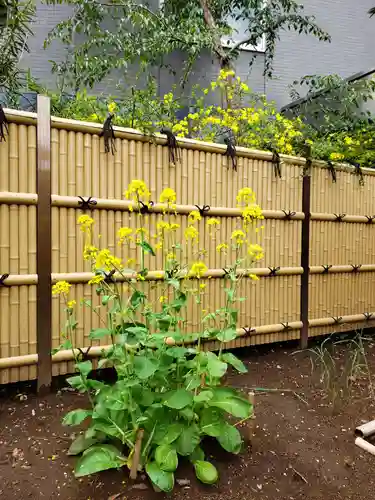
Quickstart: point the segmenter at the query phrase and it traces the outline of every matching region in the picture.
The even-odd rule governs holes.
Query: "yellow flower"
[[[228,245],[226,243],[222,243],[218,245],[217,246],[216,248],[217,252],[226,252],[227,248],[228,250]]]
[[[250,204],[254,204],[256,201],[255,195],[251,188],[247,187],[240,189],[237,195],[236,199],[238,203],[239,204],[243,203],[246,205]]]
[[[235,240],[236,245],[242,245],[244,242],[246,237],[245,233],[241,230],[235,230],[232,232],[231,239]]]
[[[132,236],[132,229],[129,227],[122,227],[118,230],[117,234],[119,239],[119,244],[123,243],[126,241],[130,241],[133,239]]]
[[[91,114],[89,117],[89,121],[95,121],[93,122],[99,121],[100,121],[100,120],[97,114],[95,113]]]
[[[200,211],[194,210],[193,211],[192,210],[188,216],[188,220],[190,224],[194,223],[201,220],[202,218],[199,212]]]
[[[95,246],[91,245],[85,245],[83,253],[83,256],[84,260],[92,260],[96,258],[98,250]]]
[[[168,299],[166,296],[162,296],[159,298],[159,302],[162,303],[166,302]]]
[[[95,266],[97,269],[101,269],[110,270],[113,268],[121,268],[122,266],[121,259],[118,258],[111,254],[110,250],[108,249],[102,249],[98,254],[96,259]]]
[[[160,242],[154,245],[155,249],[159,249],[158,250],[162,248],[163,244]]]
[[[90,280],[89,280],[88,284],[91,285],[96,285],[102,283],[104,280],[105,279],[104,276],[100,275],[96,275]]]
[[[251,258],[257,261],[261,260],[264,256],[264,252],[262,247],[258,244],[250,244],[248,247],[248,253]]]
[[[165,188],[162,192],[159,199],[161,203],[166,203],[171,204],[176,202],[176,195],[175,191],[171,188]]]
[[[145,277],[143,275],[139,274],[136,275],[136,279],[137,279],[141,281],[145,281]]]
[[[72,308],[76,305],[76,301],[74,300],[72,300],[67,303],[67,307],[71,309]]]
[[[176,231],[180,228],[180,224],[174,223],[170,223],[172,224],[169,224],[167,229],[171,231]]]
[[[78,218],[77,222],[81,227],[81,231],[84,232],[89,232],[91,229],[91,227],[94,223],[94,219],[87,215],[82,215]]]
[[[147,187],[145,182],[142,180],[132,180],[128,187],[128,188],[125,192],[125,197],[137,203],[140,201],[149,201],[151,194]]]
[[[353,143],[353,139],[350,137],[346,136],[344,139],[345,144],[348,145],[352,145]]]
[[[203,290],[207,287],[207,284],[200,284],[200,289]]]
[[[255,281],[258,281],[259,279],[259,277],[258,276],[254,274],[251,274],[250,273],[249,278]]]
[[[340,153],[336,153],[334,152],[330,154],[330,159],[334,161],[339,161],[344,159],[344,155]]]
[[[199,234],[198,230],[194,227],[193,226],[189,226],[184,230],[185,238],[190,239],[191,239],[194,241],[198,241]]]
[[[220,221],[218,219],[214,218],[209,218],[207,221],[207,225],[210,226],[215,226],[220,225]]]
[[[117,106],[117,104],[113,101],[108,104],[108,109],[109,113],[113,114],[116,110]]]
[[[169,252],[166,257],[167,260],[172,260],[176,259],[176,257],[175,253],[171,252]]]
[[[52,295],[55,295],[68,294],[71,287],[71,284],[65,281],[58,281],[52,288]]]
[[[136,230],[136,234],[142,234],[146,235],[148,234],[148,230],[146,228],[142,227],[141,227]]]
[[[255,221],[256,220],[260,220],[264,219],[261,208],[257,205],[254,205],[246,207],[242,210],[242,215],[244,222],[245,226],[249,225],[250,223]]]
[[[199,279],[202,275],[208,271],[208,267],[202,261],[198,261],[194,263],[193,264],[189,272],[190,277],[191,276],[195,276]]]

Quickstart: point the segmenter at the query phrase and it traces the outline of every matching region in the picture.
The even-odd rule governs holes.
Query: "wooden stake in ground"
[[[134,452],[131,469],[130,473],[130,477],[132,480],[136,480],[137,476],[139,462],[140,458],[142,441],[143,437],[144,431],[143,429],[139,429],[137,433],[137,436],[135,444]]]
[[[248,433],[248,441],[251,443],[255,426],[255,393],[253,392],[249,392],[248,395],[248,400],[251,405],[252,405],[253,411],[252,415],[249,420],[247,425]]]

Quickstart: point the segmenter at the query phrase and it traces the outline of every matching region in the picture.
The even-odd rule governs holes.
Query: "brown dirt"
[[[186,480],[184,486],[176,485],[175,491],[167,497],[176,500],[206,499],[219,500],[334,500],[338,499],[369,500],[374,498],[375,482],[374,474],[375,458],[354,446],[353,428],[359,424],[374,418],[374,402],[368,398],[367,383],[364,379],[356,382],[354,393],[338,412],[334,413],[326,394],[321,391],[317,374],[312,375],[309,353],[293,354],[295,347],[286,345],[243,352],[242,357],[249,366],[249,374],[240,376],[232,374],[229,381],[247,391],[251,386],[297,390],[307,404],[289,392],[278,392],[256,395],[256,428],[252,446],[247,448],[237,457],[222,453],[210,441],[206,446],[206,451],[220,471],[220,483],[214,487],[206,487],[195,481],[190,464],[181,464],[175,477]],[[7,388],[0,397],[0,496],[2,500],[40,498],[51,499],[55,498],[85,500],[152,500],[166,498],[163,494],[153,492],[146,478],[140,478],[136,484],[131,484],[126,470],[110,471],[79,480],[75,479],[72,472],[75,459],[66,456],[72,430],[61,426],[61,417],[70,409],[87,406],[85,396],[62,390],[41,398],[28,392],[27,399],[23,401]],[[370,347],[368,357],[369,365],[375,370],[375,347]],[[16,390],[25,392],[25,386]]]

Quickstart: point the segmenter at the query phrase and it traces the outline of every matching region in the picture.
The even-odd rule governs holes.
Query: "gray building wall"
[[[299,35],[292,32],[282,32],[277,46],[274,64],[274,76],[270,81],[263,77],[264,61],[264,54],[256,52],[256,58],[251,67],[249,63],[254,53],[242,51],[235,65],[237,74],[255,91],[265,93],[269,99],[275,100],[278,107],[282,107],[290,102],[288,86],[295,80],[307,74],[322,74],[337,73],[342,76],[346,77],[358,72],[368,70],[375,65],[374,45],[375,33],[375,20],[369,18],[367,11],[373,6],[374,0],[304,0],[306,13],[315,15],[319,26],[328,31],[332,38],[331,44],[320,42],[311,36]],[[65,5],[54,6],[41,4],[41,0],[36,0],[37,8],[37,19],[33,27],[35,36],[29,39],[30,53],[22,55],[21,66],[26,68],[30,67],[34,76],[42,83],[53,87],[55,82],[49,60],[62,60],[66,52],[66,48],[56,41],[47,50],[43,50],[43,43],[49,31],[61,20],[69,16],[70,7]],[[204,85],[217,77],[219,69],[218,64],[211,55],[202,53],[194,67],[187,86],[187,91],[194,82]],[[178,84],[181,75],[178,71],[175,77],[163,69],[154,73],[159,77],[160,93],[167,92],[173,83]],[[114,79],[110,79],[97,87],[98,92],[115,92]],[[170,57],[168,62],[177,70],[181,68],[182,53],[177,53]]]

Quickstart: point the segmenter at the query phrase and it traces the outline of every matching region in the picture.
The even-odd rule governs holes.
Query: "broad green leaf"
[[[240,452],[242,444],[242,439],[240,434],[237,428],[227,423],[221,426],[221,431],[217,437],[217,439],[222,447],[227,451],[231,453],[237,454]]]
[[[105,418],[96,418],[93,424],[94,431],[95,430],[101,432],[109,436],[117,438],[121,440],[123,440],[124,436],[124,429],[118,425],[113,421],[114,422],[111,422]]]
[[[174,476],[172,472],[163,471],[156,462],[151,462],[146,464],[146,471],[152,483],[158,488],[162,491],[167,493],[173,490],[174,484]]]
[[[77,462],[75,469],[75,477],[81,477],[105,470],[122,467],[126,460],[115,446],[107,444],[101,444],[99,445],[95,445],[85,451],[82,456]]]
[[[218,478],[218,472],[214,465],[206,461],[201,461],[199,460],[194,462],[195,473],[197,477],[202,483],[211,485],[217,482]]]
[[[176,347],[171,347],[166,350],[166,354],[174,358],[182,358],[186,356],[186,354],[188,354],[190,350],[184,347],[174,346]]]
[[[133,308],[137,308],[143,301],[145,298],[146,297],[144,293],[139,291],[135,291],[131,297],[130,300],[130,302]]]
[[[72,349],[73,346],[70,340],[68,339],[60,345],[58,348],[56,348],[51,351],[51,355],[53,355],[62,350],[68,350]]]
[[[155,460],[159,467],[163,470],[169,472],[173,472],[177,469],[178,463],[178,459],[177,455],[176,450],[169,445],[161,445],[156,448],[155,453]]]
[[[86,377],[92,370],[92,362],[89,360],[81,362],[80,362],[75,365],[76,367],[83,376]]]
[[[180,422],[176,422],[171,424],[167,424],[164,426],[158,425],[155,433],[154,438],[155,443],[162,445],[163,444],[170,444],[177,440],[184,428],[184,424]]]
[[[143,387],[139,384],[135,384],[131,389],[131,392],[133,397],[137,404],[148,407],[152,405],[154,401],[154,393],[149,389]]]
[[[208,390],[205,390],[194,396],[194,402],[197,403],[205,402],[210,400],[211,398],[212,400],[213,395],[212,391]]]
[[[79,435],[72,443],[69,448],[68,453],[68,455],[77,455],[83,452],[87,449],[89,448],[100,441],[100,439],[96,437],[87,437],[84,435]]]
[[[214,394],[213,398],[206,403],[210,406],[219,408],[236,417],[242,419],[247,418],[251,415],[252,411],[252,405],[247,401],[239,397],[235,396],[229,396],[221,395],[214,390],[213,389]]]
[[[154,374],[157,369],[158,365],[157,360],[143,356],[136,356],[134,359],[134,371],[137,376],[142,380],[144,380],[150,377]]]
[[[186,381],[186,389],[189,390],[194,390],[199,387],[200,387],[201,383],[201,378],[198,376],[194,374],[193,375],[189,374],[185,377]]]
[[[177,298],[170,304],[170,308],[177,310],[175,311],[180,311],[183,306],[186,305],[187,301],[187,297],[185,293],[181,292],[177,292]]]
[[[225,343],[233,340],[236,339],[237,335],[236,329],[234,327],[230,327],[220,331],[217,335],[216,338],[220,341]]]
[[[71,377],[70,377],[66,379],[67,383],[72,387],[80,392],[85,392],[86,390],[86,388],[82,380],[82,377],[79,375]]]
[[[223,353],[221,357],[222,360],[227,363],[234,367],[238,372],[243,373],[247,373],[247,369],[243,362],[231,353]]]
[[[150,244],[144,241],[143,242],[139,242],[138,245],[147,253],[152,254],[150,255],[155,256],[155,253],[153,249]]]
[[[166,282],[170,285],[177,290],[181,289],[180,288],[180,280],[173,278],[169,279],[167,279]]]
[[[189,406],[188,406],[180,410],[179,411],[179,415],[185,419],[189,421],[192,421],[194,418],[195,414],[191,407]]]
[[[196,461],[204,461],[205,457],[204,453],[201,447],[199,446],[197,446],[189,457],[188,457],[190,462],[193,463]]]
[[[64,426],[73,426],[81,424],[87,417],[92,416],[92,412],[93,411],[89,410],[78,409],[76,410],[71,411],[65,415],[62,422]]]
[[[97,328],[90,331],[89,338],[92,340],[98,340],[103,338],[106,336],[110,335],[110,330],[106,328]]]
[[[185,427],[176,442],[176,448],[178,453],[183,456],[187,456],[191,454],[199,443],[200,440],[199,430],[195,423],[191,423],[188,427]]]
[[[218,437],[220,434],[225,421],[219,409],[213,408],[204,408],[201,414],[200,425],[201,431],[205,434],[214,437]]]
[[[88,388],[98,391],[104,389],[106,389],[108,386],[103,382],[97,380],[91,379],[87,379],[86,383]]]
[[[167,396],[164,402],[165,405],[171,408],[180,410],[185,407],[191,405],[193,402],[193,397],[192,393],[184,389],[178,389],[178,390],[170,392]]]
[[[210,375],[210,376],[220,378],[226,373],[227,369],[227,364],[219,360],[217,356],[213,353],[209,352],[205,354],[207,354],[208,361],[207,362],[207,370]]]

